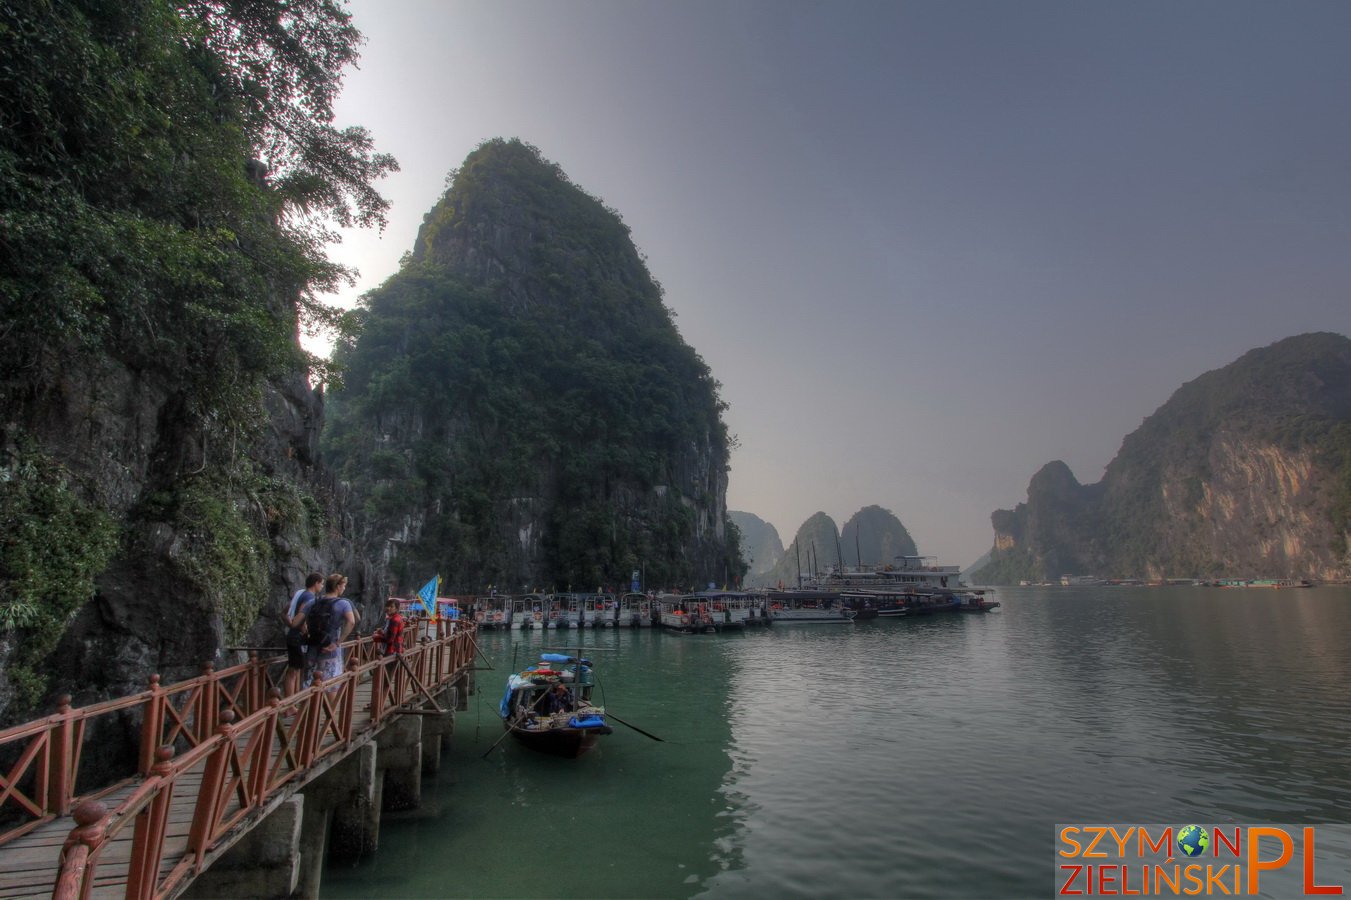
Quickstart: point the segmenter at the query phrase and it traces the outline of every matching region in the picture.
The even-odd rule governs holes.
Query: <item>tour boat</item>
[[[677,595],[663,595],[658,598],[659,622],[667,631],[684,634],[701,633],[717,633],[730,630],[741,630],[750,625],[769,624],[762,597],[758,594],[744,592],[710,590],[691,594]]]
[[[653,612],[656,604],[653,598],[646,594],[635,592],[622,594],[619,600],[619,606],[616,621],[617,625],[637,628],[651,627],[653,623]]]
[[[772,625],[821,624],[851,624],[856,614],[855,610],[848,608],[837,591],[811,590],[793,591],[768,591],[765,595],[769,620]]]

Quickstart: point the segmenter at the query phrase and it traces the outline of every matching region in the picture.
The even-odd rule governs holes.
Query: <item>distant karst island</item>
[[[988,562],[972,573],[972,580],[985,584],[1058,582],[1063,575],[1160,580],[1171,578],[1311,579],[1337,582],[1351,577],[1348,541],[1351,531],[1351,339],[1331,332],[1295,336],[1247,353],[1232,363],[1187,382],[1125,439],[1100,482],[1082,486],[1063,461],[1049,462],[1031,478],[1025,502],[991,515],[996,538]]]

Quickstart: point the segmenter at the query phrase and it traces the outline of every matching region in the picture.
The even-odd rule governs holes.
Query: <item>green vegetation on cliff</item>
[[[315,297],[350,274],[323,252],[334,225],[382,224],[386,204],[371,185],[395,163],[374,151],[364,129],[334,127],[332,107],[344,68],[356,59],[360,37],[345,11],[326,0],[62,0],[16,0],[0,5],[0,328],[7,350],[0,358],[0,413],[5,424],[0,502],[6,539],[0,576],[0,627],[32,626],[22,640],[23,659],[34,664],[53,647],[76,609],[89,600],[112,554],[136,554],[149,545],[133,535],[165,526],[189,530],[176,558],[191,589],[250,591],[250,599],[216,605],[231,636],[242,636],[267,598],[266,555],[253,552],[268,539],[268,517],[240,511],[261,509],[271,490],[252,476],[249,459],[267,417],[262,400],[265,383],[303,371],[308,361],[296,343],[297,329],[336,322],[338,315]],[[111,477],[94,456],[118,442],[117,427],[134,432]],[[28,540],[42,515],[54,516],[57,538],[44,548]],[[126,559],[124,570],[145,571],[147,560]],[[115,492],[97,478],[120,478]]]
[[[93,581],[116,549],[119,529],[108,515],[72,490],[70,474],[25,439],[12,451],[0,455],[0,631],[23,627],[26,635],[6,671],[22,705],[33,706],[46,688],[46,680],[39,665],[54,648],[73,614],[93,592]]]
[[[405,584],[439,570],[456,589],[535,586],[584,589],[627,582],[632,570],[644,570],[649,584],[675,584],[736,576],[740,563],[733,529],[716,539],[703,531],[722,514],[729,443],[717,384],[703,360],[681,338],[622,221],[525,144],[495,139],[471,153],[426,221],[417,246],[400,273],[368,297],[358,312],[361,334],[334,355],[344,368],[343,385],[331,394],[324,450],[388,534],[414,522],[415,540],[399,544],[393,568]]]

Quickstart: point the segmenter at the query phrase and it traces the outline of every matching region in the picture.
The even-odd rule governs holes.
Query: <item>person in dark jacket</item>
[[[543,714],[549,715],[559,712],[571,712],[576,707],[573,695],[564,683],[559,682],[554,685],[552,690],[542,697],[538,707]]]

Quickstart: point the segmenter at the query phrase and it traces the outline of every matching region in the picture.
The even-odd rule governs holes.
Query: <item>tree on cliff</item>
[[[360,38],[344,9],[329,0],[18,0],[0,5],[0,328],[7,350],[0,358],[0,504],[6,541],[0,551],[0,627],[43,622],[21,645],[22,693],[31,699],[42,683],[34,673],[113,556],[131,570],[144,571],[145,525],[163,522],[182,538],[172,557],[182,578],[225,594],[210,597],[235,637],[250,625],[266,594],[267,532],[277,505],[262,495],[269,483],[248,459],[266,418],[260,401],[264,382],[304,369],[296,331],[337,319],[316,296],[350,274],[324,254],[334,225],[383,224],[386,204],[371,184],[396,164],[375,151],[364,129],[334,127],[332,106],[343,68],[356,59]],[[107,429],[97,411],[123,386],[142,403],[155,399],[131,457],[111,461],[132,488],[111,493],[90,448]],[[75,536],[60,554],[40,545],[45,530],[26,527],[39,516],[58,534]],[[126,422],[128,411],[111,410],[108,423]]]

